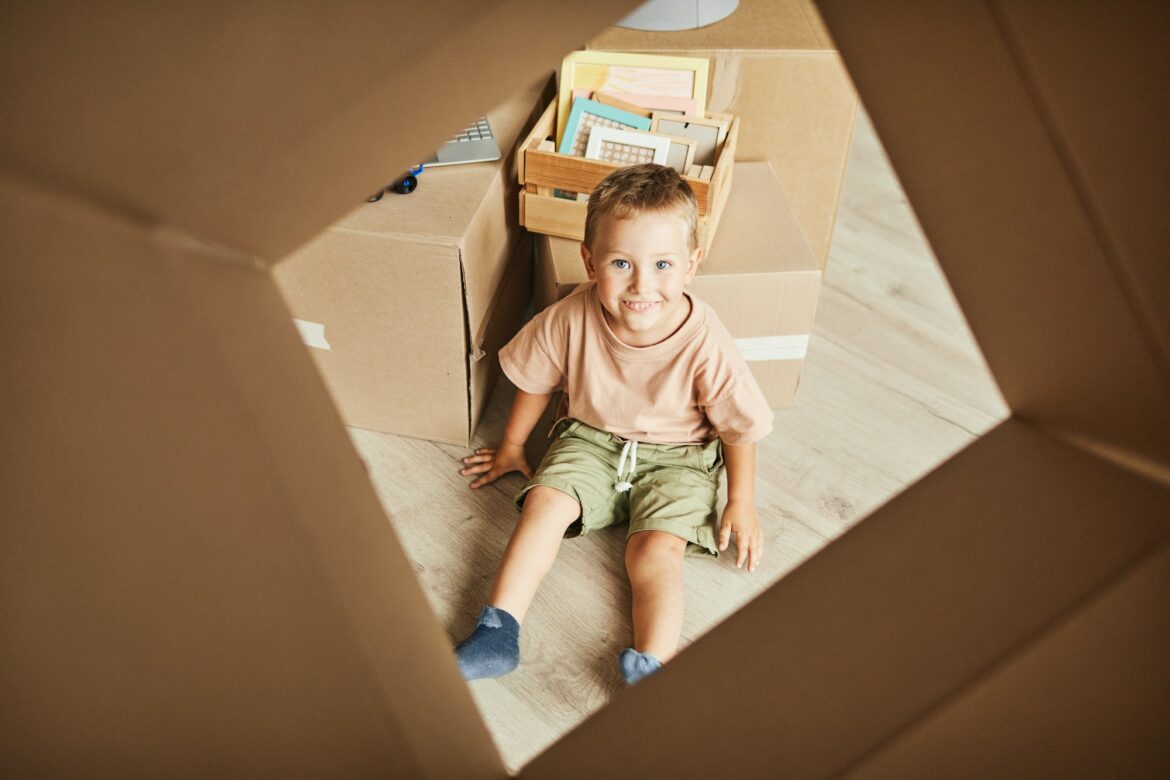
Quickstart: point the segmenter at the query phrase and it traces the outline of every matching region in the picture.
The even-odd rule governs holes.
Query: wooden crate
[[[549,105],[521,145],[518,157],[518,177],[522,188],[520,194],[520,223],[530,231],[577,240],[583,240],[586,215],[586,202],[554,197],[553,190],[590,193],[605,176],[620,167],[616,164],[561,154],[555,151],[556,101]],[[699,213],[699,242],[705,252],[709,250],[731,187],[735,152],[739,129],[739,119],[733,116],[716,164],[700,176],[683,176],[696,195]]]

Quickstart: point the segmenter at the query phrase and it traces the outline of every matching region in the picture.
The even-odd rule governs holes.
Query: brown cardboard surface
[[[1160,55],[1170,31],[1170,9],[1156,4],[1126,4],[1132,14],[1122,18],[1110,5],[1079,4],[1071,8],[1056,2],[1022,4],[1000,3],[993,6],[1019,58],[1027,63],[1029,83],[1072,177],[1082,194],[1102,244],[1109,248],[1118,282],[1139,317],[1149,349],[1161,359],[1163,377],[1170,377],[1170,307],[1165,304],[1165,293],[1170,290],[1170,263],[1165,262],[1170,241],[1170,220],[1165,219],[1165,193],[1170,187],[1170,162],[1161,140],[1170,137],[1170,99],[1164,86],[1170,82],[1170,58]],[[1069,50],[1088,53],[1083,57],[1068,58]],[[1140,67],[1143,77],[1134,79],[1133,68]]]
[[[302,243],[446,133],[538,73],[619,4],[544,5],[516,2],[347,9],[109,8],[79,4],[6,7],[0,37],[2,284],[3,361],[0,514],[0,762],[5,774],[500,776],[504,772],[404,556],[268,276],[245,257],[211,251],[208,240],[271,259]],[[1154,4],[1054,5],[888,3],[877,6],[824,0],[825,15],[1008,402],[1017,415],[876,513],[538,758],[524,776],[818,775],[866,765],[899,773],[969,750],[990,766],[1025,766],[1049,775],[1062,768],[1164,767],[1165,739],[1147,719],[1165,702],[1167,490],[1148,475],[1168,462],[1163,250],[1167,183],[1157,144],[1164,133],[1164,11]],[[474,61],[483,77],[435,90],[445,71]],[[1105,461],[1055,435],[1066,431],[1124,455]],[[1104,710],[1095,736],[1067,712]],[[388,30],[424,30],[387,47]]]
[[[697,297],[713,306],[720,319],[737,340],[809,335],[811,330],[822,278],[820,267],[767,161],[735,163],[736,186],[729,195],[720,230],[690,287]],[[587,278],[577,242],[559,238],[538,236],[536,303],[539,309],[562,297]],[[773,409],[793,404],[803,364],[803,351],[784,358],[768,358],[740,342],[752,370]]]
[[[299,339],[268,273],[199,243],[6,179],[0,181],[0,223],[6,243],[0,285],[5,381],[0,390],[3,488],[0,492],[0,608],[6,639],[0,646],[0,763],[6,776],[106,774],[153,776],[201,774],[501,776],[500,761],[453,664],[434,662],[451,652]]]
[[[308,347],[346,424],[460,443],[468,437],[467,340],[464,322],[461,255],[455,247],[333,229],[301,249],[277,269],[277,280],[295,318],[323,325],[329,351]]]
[[[850,79],[812,4],[806,0],[741,0],[738,9],[725,20],[699,29],[666,33],[611,27],[587,44],[593,49],[710,57],[711,63],[708,110],[736,114],[741,121],[737,160],[770,160],[822,267],[827,257],[851,138],[857,100]]]
[[[493,300],[489,312],[473,342],[475,346],[471,359],[469,390],[471,401],[470,431],[474,431],[487,406],[493,388],[501,373],[497,352],[518,332],[529,309],[533,293],[534,240],[530,234],[524,234],[514,260],[509,266]]]
[[[1080,608],[1086,599],[1108,586],[1148,550],[1170,540],[1170,491],[1067,445],[1022,422],[1009,420],[897,497],[680,654],[660,672],[627,691],[524,769],[521,777],[707,777],[733,767],[741,776],[829,776],[841,771],[927,713],[943,699]],[[630,728],[631,723],[654,722],[654,729]]]
[[[1144,287],[1164,279],[1165,251],[1153,240],[1164,228],[1165,161],[1152,162],[1147,170],[1133,162],[1134,150],[1120,150],[1108,128],[1132,123],[1128,135],[1158,131],[1166,99],[1157,68],[1144,66],[1157,47],[1120,59],[1115,50],[1096,45],[1077,56],[1086,64],[1068,65],[1070,55],[1032,54],[1015,41],[1058,35],[1061,42],[1094,38],[1104,19],[1134,45],[1147,39],[1143,28],[1165,29],[1165,12],[1155,5],[1106,6],[1064,15],[1061,5],[1038,4],[1059,13],[1061,34],[1040,32],[1047,15],[1003,15],[998,4],[961,4],[934,7],[912,2],[861,8],[827,1],[821,6],[900,178],[1007,402],[1018,415],[1170,463],[1170,374],[1166,369],[1162,320],[1150,312],[1158,289]],[[1108,85],[1117,90],[1108,111],[1090,100]],[[1064,97],[1050,98],[1046,86],[1060,69]],[[1075,74],[1102,65],[1080,92]],[[1116,157],[1119,163],[1104,180],[1092,172]],[[1134,94],[1151,97],[1158,109],[1135,103]],[[1162,192],[1162,198],[1137,199],[1136,193]],[[1129,216],[1118,217],[1122,189]],[[1078,134],[1061,128],[1086,126]]]
[[[27,178],[44,181],[150,222],[173,226],[272,261],[280,259],[435,148],[438,143],[556,63],[586,32],[621,16],[633,4],[628,0],[566,5],[539,35],[525,33],[546,7],[535,0],[503,0],[491,3],[440,0],[424,4],[398,3],[342,8],[326,3],[300,3],[293,12],[278,12],[268,6],[220,7],[139,6],[114,10],[85,3],[33,4],[6,9],[0,32],[0,104],[10,107],[0,133],[0,166]]]
[[[1089,601],[1082,609],[968,687],[922,721],[849,772],[849,777],[1165,777],[1170,775],[1170,742],[1167,738],[1167,705],[1170,695],[1170,610],[1166,610],[1166,597],[1170,590],[1170,552],[1164,544],[1105,592]]]
[[[281,263],[273,272],[296,318],[321,325],[330,349],[310,349],[347,425],[466,445],[499,372],[490,367],[496,354],[473,337],[486,332],[490,312],[495,314],[494,334],[519,327],[528,299],[519,300],[515,290],[531,290],[530,278],[516,271],[513,291],[501,299],[497,294],[510,266],[531,261],[531,251],[516,261],[521,233],[516,212],[515,147],[553,91],[549,76],[516,94],[487,114],[504,156],[497,162],[428,169],[421,174],[419,188],[407,197],[390,192],[375,203],[360,206]],[[482,359],[488,363],[473,371],[471,366]]]

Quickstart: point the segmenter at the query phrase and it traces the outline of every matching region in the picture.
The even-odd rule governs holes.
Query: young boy
[[[536,316],[500,353],[501,368],[518,389],[498,449],[477,449],[459,473],[476,476],[469,486],[476,489],[514,470],[530,478],[515,500],[522,511],[477,627],[455,650],[465,679],[502,676],[519,664],[519,628],[545,574],[550,570],[562,538],[629,521],[625,561],[632,591],[634,646],[623,651],[618,662],[628,685],[653,672],[677,652],[683,619],[683,555],[717,555],[736,535],[737,565],[755,571],[762,553],[762,536],[754,500],[754,443],[771,431],[772,413],[735,344],[712,310],[684,290],[697,270],[702,250],[697,245],[697,204],[690,188],[670,167],[648,164],[619,169],[602,181],[589,198],[582,255],[590,282]],[[534,475],[523,450],[530,433],[558,389],[566,396],[547,454]],[[719,525],[716,521],[717,486],[725,463],[728,500]]]

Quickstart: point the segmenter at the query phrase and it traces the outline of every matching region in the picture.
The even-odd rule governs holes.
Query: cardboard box
[[[519,194],[521,223],[531,231],[580,241],[584,236],[587,207],[585,202],[557,197],[553,193],[559,189],[584,193],[591,192],[608,175],[618,168],[617,164],[560,154],[554,150],[551,139],[555,138],[557,103],[552,100],[519,149],[518,178],[523,188]],[[704,179],[685,174],[683,178],[695,193],[699,213],[698,228],[699,242],[705,248],[709,248],[717,232],[724,206],[731,190],[739,127],[739,118],[732,117],[726,138],[721,146],[715,166],[691,166],[707,170]]]
[[[736,11],[720,22],[697,29],[677,32],[649,32],[612,27],[591,40],[586,48],[711,58],[708,110],[733,113],[742,119],[736,160],[770,160],[816,256],[824,266],[828,254],[853,128],[858,99],[842,61],[811,0],[741,0]]]
[[[723,227],[689,288],[702,300],[710,304],[734,337],[773,409],[785,407],[795,402],[823,274],[767,162],[735,164],[736,189],[729,198],[724,213]],[[570,293],[586,277],[578,242],[546,236],[537,237],[536,304],[540,309]]]
[[[5,775],[309,775],[498,778],[506,774],[451,653],[266,266],[328,225],[455,126],[533,80],[590,28],[630,10],[626,3],[548,4],[519,1],[500,6],[465,3],[303,8],[295,16],[265,7],[222,10],[144,4],[117,15],[98,5],[24,6],[1,26],[0,231],[5,240],[0,286],[6,380],[0,387],[0,519],[0,687],[0,767]],[[776,775],[954,776],[1166,774],[1170,633],[1170,319],[1164,306],[1167,169],[1166,14],[1159,4],[856,3],[824,0],[822,9],[1013,415],[884,506],[523,768],[522,777]],[[713,720],[723,723],[716,750],[695,748]],[[386,46],[386,29],[431,31]],[[426,101],[458,73],[469,86]],[[386,120],[402,146],[370,136]]]
[[[500,778],[506,770],[452,660],[447,634],[438,624],[268,268],[332,224],[462,125],[546,75],[589,26],[620,17],[630,4],[609,0],[558,10],[557,23],[521,44],[518,31],[547,8],[535,0],[491,4],[454,0],[353,7],[306,3],[297,7],[140,5],[118,11],[83,3],[13,8],[1,26],[0,155],[0,305],[4,362],[0,507],[0,670],[0,775],[457,777]]]
[[[532,243],[517,222],[515,184],[516,147],[553,91],[552,82],[524,90],[487,114],[504,156],[497,162],[426,169],[420,176],[418,189],[407,196],[389,192],[378,202],[363,204],[285,260],[274,274],[344,420],[352,426],[465,445],[469,442],[499,374],[496,352],[518,330],[529,304],[532,280]]]

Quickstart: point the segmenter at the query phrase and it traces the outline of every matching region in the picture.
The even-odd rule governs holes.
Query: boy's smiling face
[[[589,278],[594,280],[607,323],[619,341],[634,347],[650,346],[666,339],[680,327],[689,314],[690,304],[683,290],[695,274],[702,249],[689,247],[687,220],[676,213],[665,211],[640,213],[620,218],[606,217],[600,225],[592,248],[582,244],[581,251]]]

